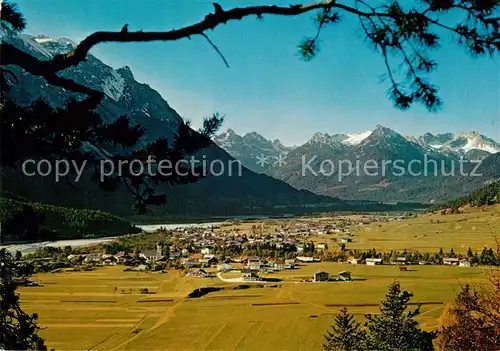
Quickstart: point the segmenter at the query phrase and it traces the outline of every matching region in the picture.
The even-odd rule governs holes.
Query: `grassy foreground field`
[[[332,315],[345,305],[361,319],[364,313],[378,311],[377,306],[392,281],[399,280],[403,288],[415,292],[414,302],[424,302],[420,321],[425,328],[435,328],[444,303],[453,299],[461,284],[472,282],[480,284],[486,279],[483,268],[431,266],[416,266],[406,273],[393,266],[372,266],[329,263],[317,263],[270,275],[284,281],[241,290],[232,289],[233,285],[225,283],[216,278],[188,278],[175,271],[165,274],[150,272],[123,272],[120,266],[101,268],[92,272],[65,272],[53,274],[41,274],[34,277],[45,286],[20,288],[21,304],[26,311],[39,313],[42,336],[46,338],[48,347],[58,350],[215,350],[228,349],[251,350],[308,350],[321,348],[324,333],[331,323]],[[355,282],[300,283],[299,280],[319,270],[325,270],[332,274],[345,270],[351,271]],[[226,287],[222,291],[211,293],[200,298],[186,298],[190,292],[201,286]],[[145,287],[155,294],[140,294],[139,289]]]

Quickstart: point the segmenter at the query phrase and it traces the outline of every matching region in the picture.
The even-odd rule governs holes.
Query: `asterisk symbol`
[[[279,167],[283,167],[281,166],[286,165],[286,160],[285,162],[286,157],[287,156],[280,153],[278,157],[274,157],[275,161],[276,160],[273,164],[278,166]]]
[[[259,166],[264,167],[265,165],[270,163],[268,159],[270,157],[268,156],[264,156],[262,153],[260,156],[256,156],[257,160],[256,164],[261,165]]]

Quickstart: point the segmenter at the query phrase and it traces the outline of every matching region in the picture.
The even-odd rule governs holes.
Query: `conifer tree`
[[[408,304],[413,294],[407,291],[402,291],[399,282],[394,282],[389,286],[389,290],[380,306],[380,314],[374,315],[367,315],[367,322],[364,324],[367,330],[369,349],[385,351],[408,350],[433,350],[433,344],[432,342],[435,337],[435,333],[423,331],[419,328],[419,324],[415,319],[420,313],[419,305],[415,310],[409,311]]]
[[[340,312],[334,316],[334,320],[330,331],[327,331],[323,348],[326,351],[346,351],[363,350],[367,348],[366,341],[366,334],[361,328],[360,323],[356,322],[353,315],[349,314],[347,308],[342,308]]]

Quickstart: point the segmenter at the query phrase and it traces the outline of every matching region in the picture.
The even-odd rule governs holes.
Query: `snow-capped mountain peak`
[[[361,141],[358,145],[361,146],[368,146],[372,147],[378,145],[383,145],[386,147],[394,145],[396,147],[404,144],[408,142],[403,136],[389,128],[379,125],[377,125],[369,135]]]
[[[34,51],[39,55],[44,58],[51,58],[59,54],[65,54],[69,52],[75,48],[77,44],[71,40],[67,38],[61,37],[51,37],[43,35],[33,36],[24,34],[20,34],[15,37],[19,39],[29,48],[29,51]],[[6,36],[10,36],[12,39],[12,35],[8,32],[3,31],[1,34],[2,37]]]
[[[227,152],[232,156],[240,160],[244,166],[258,173],[262,173],[267,169],[262,166],[259,166],[256,162],[256,158],[261,156],[270,158],[285,155],[291,150],[291,148],[283,145],[279,139],[271,140],[267,139],[257,132],[250,132],[243,135],[244,136],[238,135],[233,129],[227,129],[227,130],[215,136],[213,140],[216,144]]]
[[[492,139],[480,134],[480,133],[473,131],[471,132],[467,132],[454,134],[450,133],[440,134],[435,135],[428,133],[424,134],[419,140],[437,150],[447,149],[460,154],[466,154],[475,151],[485,152],[489,154],[492,154],[500,152],[500,144]]]
[[[352,152],[357,155],[393,155],[400,157],[410,157],[418,158],[425,154],[436,159],[457,159],[461,156],[473,160],[483,159],[493,153],[500,152],[500,144],[489,138],[476,132],[435,134],[427,133],[421,136],[410,136],[406,137],[391,129],[377,124],[372,130],[356,133],[332,134],[321,132],[314,133],[308,141],[302,145],[291,147],[284,146],[279,140],[269,140],[256,132],[249,132],[241,136],[230,129],[216,136],[214,140],[220,147],[224,149],[232,156],[241,160],[246,167],[255,169],[255,157],[261,155],[275,157],[280,154],[292,158],[297,156],[297,152],[316,152],[322,155],[336,155]]]
[[[461,148],[464,152],[468,152],[472,150],[481,150],[486,151],[490,153],[495,153],[500,152],[500,145],[491,139],[483,136],[476,132],[469,133],[464,133],[458,134],[455,138],[455,140],[464,139],[467,141]]]
[[[350,145],[357,145],[367,138],[372,134],[372,130],[363,132],[360,133],[346,134],[346,139],[342,141],[342,143]]]
[[[214,142],[222,148],[226,150],[231,149],[232,145],[236,143],[241,142],[242,137],[238,135],[231,129],[227,129],[227,130],[219,134],[214,137]]]
[[[243,135],[244,140],[252,142],[262,143],[266,143],[271,142],[257,132],[250,132]]]
[[[116,69],[107,65],[91,54],[88,54],[86,60],[59,73],[61,77],[73,80],[93,89],[103,91],[106,96],[101,105],[103,112],[102,116],[105,121],[111,121],[115,116],[124,115],[128,116],[132,122],[141,124],[147,128],[149,138],[168,137],[176,131],[183,119],[168,104],[159,93],[147,85],[137,82],[128,67]],[[4,29],[0,31],[1,40],[41,60],[47,61],[56,55],[71,52],[76,46],[75,42],[67,38],[42,35],[34,36],[26,34],[20,34]],[[56,87],[50,86],[43,78],[23,73],[18,67],[13,67],[14,74],[20,82],[10,81],[10,77],[6,78],[12,86],[11,95],[16,96],[22,96],[23,102],[28,103],[38,98],[42,98],[55,107],[62,106],[69,97],[74,96],[72,92]]]
[[[33,38],[35,41],[41,44],[45,44],[50,43],[57,44],[63,46],[71,46],[76,47],[77,44],[73,41],[67,38],[63,37],[51,37],[43,35],[38,35]]]

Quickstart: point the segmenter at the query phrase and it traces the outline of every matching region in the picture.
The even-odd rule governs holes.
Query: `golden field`
[[[332,320],[332,315],[345,305],[361,321],[365,313],[376,313],[389,284],[397,279],[403,288],[415,294],[413,302],[424,302],[419,320],[423,328],[432,329],[437,327],[437,320],[445,304],[452,301],[461,285],[468,283],[479,285],[486,281],[486,268],[475,268],[440,266],[411,266],[407,272],[400,272],[396,266],[372,266],[322,262],[302,265],[297,269],[266,275],[283,280],[276,283],[263,283],[247,289],[232,289],[239,284],[224,283],[217,278],[201,278],[187,277],[180,271],[172,270],[165,274],[154,272],[123,272],[123,266],[104,267],[90,272],[63,272],[52,274],[39,274],[34,277],[44,286],[19,288],[22,307],[29,312],[37,312],[48,347],[58,350],[301,350],[321,349],[323,337]],[[485,246],[494,247],[494,234],[500,234],[500,205],[478,209],[466,209],[467,213],[456,215],[426,214],[400,222],[378,223],[353,228],[353,242],[347,245],[347,249],[412,250],[436,252],[442,247],[446,253],[451,247],[457,252],[464,252],[469,246],[477,252]],[[336,221],[335,216],[320,218],[289,219],[245,222],[237,225],[241,232],[250,231],[252,225],[262,225],[267,230],[298,221]],[[334,275],[345,270],[352,272],[353,282],[332,282],[310,283],[300,282],[319,270],[325,270]],[[188,294],[197,288],[211,286],[226,288],[199,298],[187,298]],[[331,251],[336,249],[335,235],[323,235],[311,239],[328,242]],[[150,294],[140,294],[140,288],[147,288]],[[238,276],[233,272],[226,277]]]
[[[372,266],[329,263],[316,263],[270,275],[284,281],[240,290],[231,289],[235,284],[224,283],[217,278],[187,278],[177,270],[164,274],[153,272],[123,272],[122,266],[104,267],[91,272],[63,272],[52,274],[40,274],[35,277],[44,286],[38,287],[24,287],[19,289],[22,307],[29,312],[38,312],[42,329],[41,335],[46,338],[48,347],[60,350],[212,350],[230,349],[253,350],[308,350],[321,348],[324,333],[331,323],[332,315],[345,305],[361,319],[364,313],[378,312],[377,305],[385,294],[388,285],[395,280],[400,281],[403,288],[415,292],[414,302],[424,302],[419,320],[425,328],[433,328],[445,302],[451,301],[461,285],[470,282],[478,284],[486,280],[483,268],[431,266],[414,266],[406,273],[393,266]],[[354,282],[340,282],[302,283],[300,279],[311,276],[316,270],[325,270],[332,274],[345,270],[352,271]],[[200,298],[186,298],[190,292],[201,286],[227,287],[226,290],[211,293]],[[140,294],[139,289],[145,287],[154,294]]]

